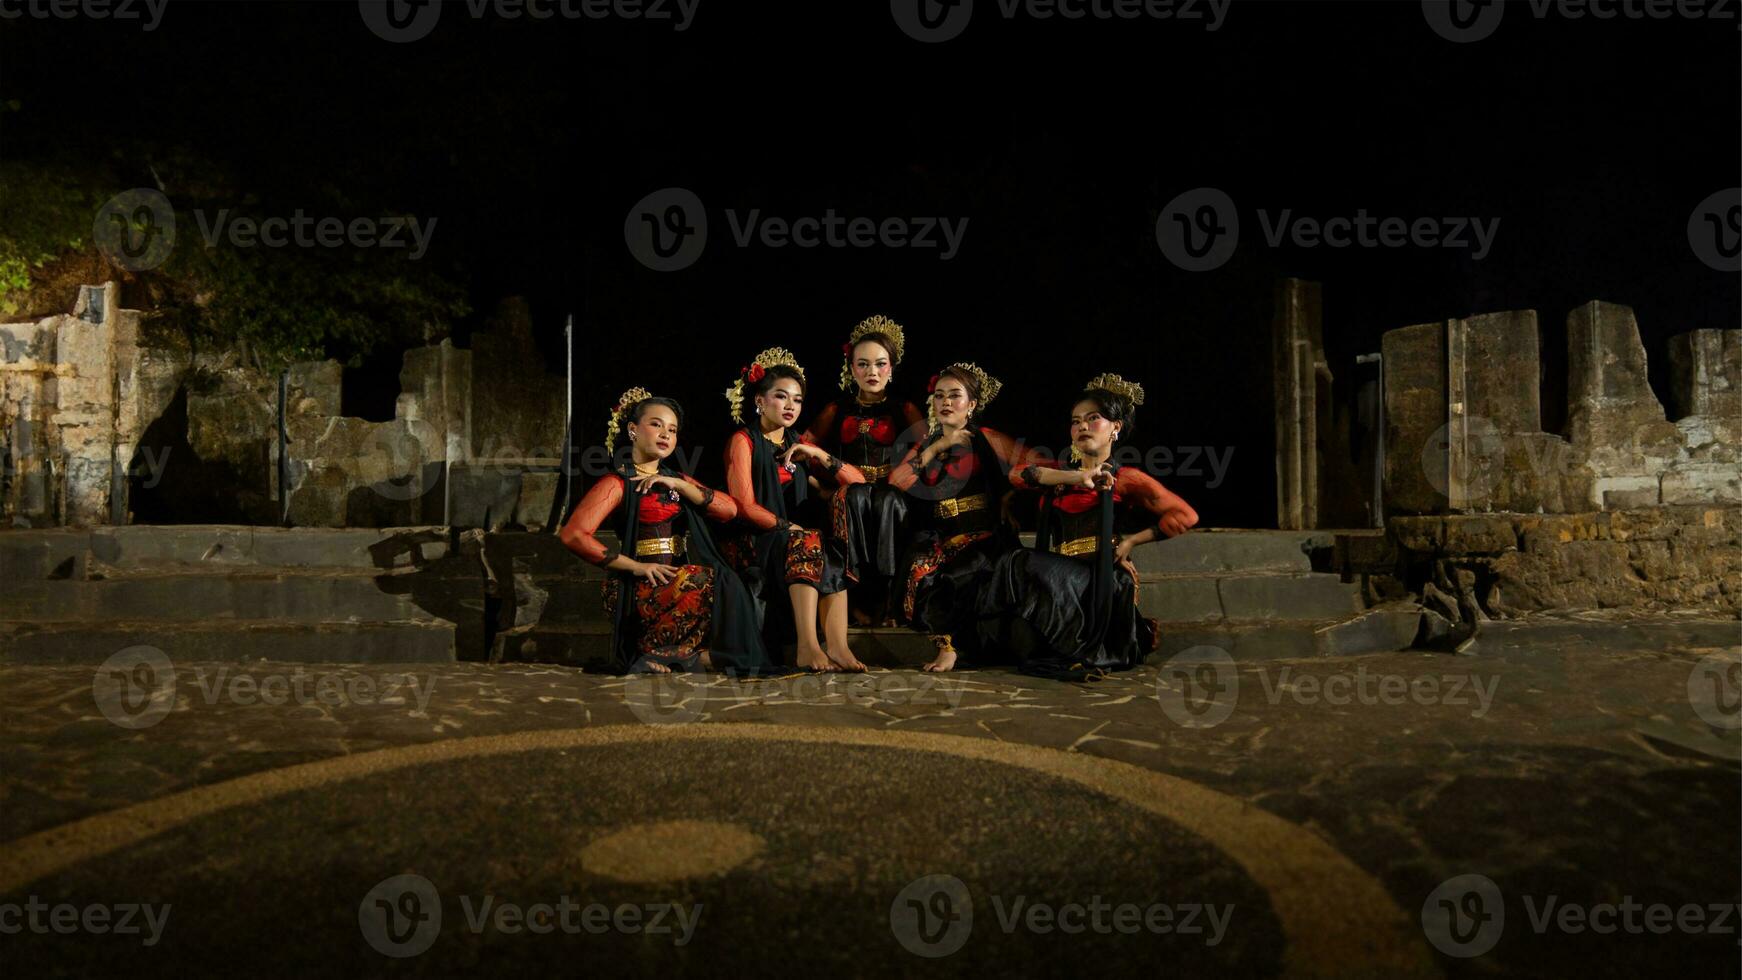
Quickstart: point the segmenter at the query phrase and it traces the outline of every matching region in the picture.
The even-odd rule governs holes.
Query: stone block
[[[1700,329],[1671,337],[1668,347],[1672,403],[1680,416],[1699,415],[1742,416],[1742,329]]]
[[[1646,356],[1632,308],[1594,300],[1572,311],[1568,316],[1569,397],[1569,427],[1574,447],[1632,444],[1639,426],[1666,421],[1664,410],[1649,386]]]
[[[1446,496],[1430,482],[1423,461],[1424,453],[1439,452],[1429,447],[1436,439],[1443,442],[1447,407],[1445,329],[1441,322],[1409,326],[1384,333],[1381,350],[1386,371],[1384,492],[1387,512],[1397,514],[1431,514],[1443,508]]]
[[[1661,483],[1661,499],[1664,504],[1704,504],[1709,503],[1732,504],[1742,503],[1742,469],[1734,464],[1685,464],[1672,467],[1663,475]]]
[[[1503,433],[1538,433],[1541,429],[1540,392],[1540,344],[1536,311],[1527,310],[1485,314],[1452,322],[1451,329],[1462,330],[1464,387],[1466,394],[1465,415],[1489,419]]]

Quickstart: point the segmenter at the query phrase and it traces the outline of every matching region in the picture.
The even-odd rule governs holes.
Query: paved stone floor
[[[1469,656],[1404,653],[1239,665],[1207,655],[1076,686],[987,670],[937,677],[909,671],[741,682],[714,676],[630,679],[522,665],[165,664],[136,649],[107,667],[0,667],[0,943],[12,977],[248,969],[266,975],[443,975],[553,967],[640,975],[1106,973],[1513,976],[1736,976],[1742,865],[1742,783],[1738,771],[1742,654],[1736,623],[1565,622],[1489,628]]]

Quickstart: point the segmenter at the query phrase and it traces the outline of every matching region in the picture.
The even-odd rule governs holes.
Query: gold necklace
[[[659,468],[659,460],[654,460],[647,464],[637,463],[632,463],[634,471],[637,475],[644,476],[653,475],[657,473]]]

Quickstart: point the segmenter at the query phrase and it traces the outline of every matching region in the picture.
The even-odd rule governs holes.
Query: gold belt
[[[659,555],[674,555],[686,553],[687,535],[680,535],[671,537],[651,538],[641,539],[636,542],[635,553],[638,558]]]
[[[961,514],[985,508],[988,502],[986,494],[976,494],[963,497],[951,498],[939,501],[935,505],[935,515],[940,518],[953,518]]]
[[[893,470],[893,464],[883,464],[881,465],[862,465],[857,467],[869,482],[884,478]]]
[[[1062,555],[1069,556],[1078,556],[1096,552],[1099,548],[1099,540],[1097,536],[1091,536],[1074,539],[1060,543],[1055,543],[1052,550]]]

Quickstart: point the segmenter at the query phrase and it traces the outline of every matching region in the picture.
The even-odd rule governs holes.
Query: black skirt
[[[1090,610],[1094,569],[1090,557],[1080,558],[1023,548],[1002,555],[989,573],[985,587],[979,592],[978,620],[981,646],[998,650],[1018,662],[1024,671],[1051,676],[1074,676],[1087,671],[1127,670],[1138,665],[1157,645],[1157,623],[1141,615],[1137,605],[1137,584],[1125,569],[1116,565],[1110,609]],[[1094,634],[1102,621],[1106,630],[1098,637]]]

